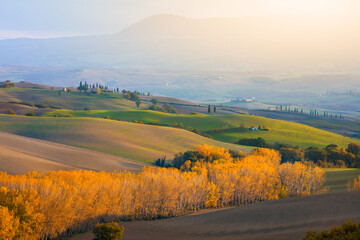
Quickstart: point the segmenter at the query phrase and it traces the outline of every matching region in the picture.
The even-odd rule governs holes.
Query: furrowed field
[[[360,169],[358,168],[353,168],[355,169],[349,168],[327,168],[323,170],[325,170],[327,182],[327,186],[329,187],[329,192],[335,192],[333,193],[340,192],[344,192],[346,191],[348,186],[347,186],[349,181],[360,175]]]

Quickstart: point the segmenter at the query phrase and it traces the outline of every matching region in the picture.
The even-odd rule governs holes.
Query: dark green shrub
[[[173,160],[172,165],[175,169],[176,168],[180,169],[183,164],[187,161],[189,160],[192,162],[200,161],[201,157],[197,151],[187,151],[187,152],[175,154],[175,156]]]
[[[229,149],[229,152],[232,158],[237,159],[241,159],[245,157],[246,155],[247,154],[241,151],[235,150],[233,150]]]
[[[30,112],[28,113],[24,114],[27,116],[36,116],[35,113]]]
[[[260,137],[256,138],[244,138],[239,140],[238,143],[238,144],[242,145],[258,147],[266,147],[266,143],[264,139]]]
[[[152,105],[157,105],[159,103],[158,99],[153,98],[152,100],[151,98],[151,102],[154,104]]]
[[[166,155],[165,157],[159,158],[155,161],[155,165],[161,167],[165,167],[166,161]]]
[[[49,104],[49,106],[48,107],[52,109],[62,109],[62,107],[54,105]]]
[[[162,107],[164,110],[164,112],[171,113],[176,113],[176,110],[169,104],[163,104],[163,107]]]
[[[298,149],[288,148],[280,148],[279,151],[281,154],[281,158],[282,158],[281,162],[283,163],[285,162],[289,162],[293,163],[297,161],[301,161],[303,159],[303,155],[302,151]]]
[[[318,233],[315,231],[308,231],[306,236],[302,239],[305,240],[356,240],[360,239],[360,223],[354,223],[350,221],[346,221],[341,227],[331,227],[333,228],[329,231],[331,232],[325,231],[320,232],[322,233]]]
[[[118,240],[122,239],[123,231],[124,233],[124,228],[123,226],[119,226],[119,224],[115,222],[111,222],[111,223],[98,224],[94,227],[93,232],[93,233],[95,236],[94,240]]]
[[[45,104],[35,104],[35,107],[40,108],[46,108],[49,106]]]
[[[16,115],[16,113],[10,108],[7,110],[3,111],[3,113],[12,115]]]
[[[150,110],[163,112],[168,113],[176,113],[176,110],[169,104],[163,104],[163,106],[161,107],[154,105],[149,106],[148,109]]]
[[[354,154],[355,155],[360,155],[360,146],[359,144],[351,143],[350,143],[346,149],[347,152],[350,153]]]
[[[32,107],[35,107],[35,105],[31,103],[25,102],[21,102],[20,104]]]

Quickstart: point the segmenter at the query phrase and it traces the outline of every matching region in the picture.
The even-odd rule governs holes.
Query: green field
[[[11,101],[26,102],[36,104],[50,104],[61,107],[64,109],[70,109],[83,110],[84,108],[112,110],[133,110],[137,109],[135,102],[124,99],[122,95],[118,93],[102,93],[98,95],[94,94],[88,95],[77,92],[73,92],[69,93],[64,92],[59,96],[59,90],[40,89],[18,88],[10,88],[8,89],[0,89],[0,97],[1,101]]]
[[[150,111],[108,111],[104,110],[92,111],[76,111],[61,110],[49,113],[43,116],[51,116],[55,113],[62,115],[70,113],[75,117],[85,117],[104,118],[106,115],[115,120],[130,121],[141,121],[145,123],[154,123],[167,124],[182,123],[185,127],[189,126],[208,133],[216,140],[227,142],[234,142],[242,138],[252,138],[263,137],[267,142],[272,143],[278,142],[285,143],[305,148],[309,146],[324,147],[329,144],[336,144],[343,147],[351,142],[360,143],[360,140],[344,137],[340,135],[301,124],[255,116],[247,115],[194,115],[172,114]],[[259,126],[267,125],[271,131],[258,131],[244,130],[239,128],[243,122],[248,128],[252,125]],[[213,130],[217,127],[217,131]]]
[[[351,180],[360,175],[360,169],[355,169],[347,168],[349,169],[339,168],[326,168],[328,169],[324,169],[326,173],[327,183],[328,188],[329,186],[329,192],[346,192],[347,190],[347,184],[349,180]]]
[[[239,150],[248,151],[253,148],[219,142],[185,130],[167,127],[153,126],[109,120],[92,118],[46,118],[0,115],[0,131],[2,131],[33,138],[51,141],[64,144],[93,150],[144,162],[152,162],[160,157],[167,156],[168,160],[172,159],[175,154],[181,151],[193,150],[198,144],[205,144]]]

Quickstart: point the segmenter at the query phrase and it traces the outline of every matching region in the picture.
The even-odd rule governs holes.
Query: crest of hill
[[[187,18],[181,16],[166,14],[158,14],[145,19],[138,22],[125,29],[114,35],[115,38],[123,38],[142,37],[146,36],[152,38],[156,36],[161,38],[164,37],[168,37],[181,36],[185,34],[189,31],[189,27],[191,26],[191,20]]]
[[[57,87],[53,87],[45,85],[29,82],[26,82],[22,81],[21,82],[17,82],[15,83],[15,87],[23,88],[27,88],[42,89],[61,89]]]
[[[154,126],[102,119],[90,118],[50,118],[44,117],[38,118],[34,117],[14,116],[0,115],[0,131],[4,131],[10,133],[19,135],[58,143],[97,151],[125,158],[142,162],[154,162],[156,159],[164,157],[168,160],[173,159],[174,155],[177,153],[193,149],[198,145],[208,144],[212,146],[223,147],[230,149],[248,151],[253,148],[216,141],[185,130],[175,128]]]
[[[9,102],[22,102],[34,104],[40,104],[51,103],[52,105],[66,109],[78,109],[82,110],[85,108],[100,109],[133,110],[137,109],[135,102],[127,100],[120,94],[107,93],[86,95],[78,92],[63,92],[59,97],[59,91],[50,89],[53,87],[44,86],[46,87],[39,89],[30,86],[38,86],[35,84],[26,84],[31,88],[7,88],[9,89],[0,88],[0,99],[5,102],[7,102],[9,106],[7,108],[11,107]],[[2,106],[0,104],[1,109],[6,108],[6,104]],[[26,113],[26,111],[22,111],[19,113]]]

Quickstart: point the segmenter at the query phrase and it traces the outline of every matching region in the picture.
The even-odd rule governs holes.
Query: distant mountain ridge
[[[299,20],[295,18],[285,21],[281,17],[267,18],[252,17],[240,19],[223,18],[193,19],[172,15],[161,14],[147,18],[113,35],[43,39],[26,39],[4,40],[0,41],[0,64],[18,64],[42,66],[100,66],[151,67],[169,69],[215,69],[228,70],[281,69],[285,67],[289,69],[324,70],[333,68],[352,69],[358,67],[360,60],[355,56],[360,56],[360,47],[354,48],[356,39],[360,39],[360,32],[355,30],[358,24],[353,24],[350,30],[339,32],[331,30],[332,25],[318,24]],[[343,24],[348,27],[348,23]]]
[[[271,17],[224,18],[193,19],[173,15],[161,14],[144,19],[113,35],[88,36],[45,39],[17,39],[0,41],[0,80],[25,81],[56,86],[77,86],[80,81],[103,84],[112,88],[117,87],[202,102],[217,100],[225,101],[230,99],[256,97],[271,103],[281,99],[284,104],[297,103],[300,98],[304,105],[304,98],[308,99],[306,104],[313,105],[313,98],[318,98],[323,92],[337,90],[346,91],[352,89],[359,90],[360,64],[360,22],[349,19],[336,19],[331,23],[324,20],[315,22],[302,18],[277,16]],[[351,103],[358,101],[349,99]]]

